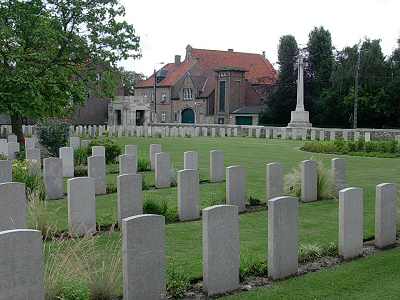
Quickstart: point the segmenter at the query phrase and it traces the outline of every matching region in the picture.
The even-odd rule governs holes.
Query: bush
[[[366,142],[362,140],[356,141],[355,142],[351,141],[335,140],[337,141],[315,141],[307,142],[303,145],[302,150],[310,152],[324,153],[337,154],[345,154],[361,156],[382,157],[400,157],[400,143],[396,141],[372,141]]]
[[[139,158],[138,160],[138,164],[137,169],[138,167],[138,172],[142,172],[151,171],[151,165],[150,160],[149,160],[145,158]]]
[[[87,166],[79,165],[78,165],[74,167],[74,176],[77,177],[84,177],[88,176],[88,170]]]
[[[190,285],[189,275],[185,274],[183,270],[177,268],[173,262],[167,269],[167,279],[166,286],[168,294],[174,299],[179,299],[184,297],[185,296],[185,292],[189,289]]]
[[[40,144],[44,146],[47,150],[51,156],[58,156],[59,148],[66,146],[68,141],[69,135],[69,125],[65,123],[61,123],[57,121],[49,121],[42,123],[37,126],[38,137]]]
[[[106,186],[106,193],[108,194],[117,193],[117,187],[116,185],[112,183],[108,183]]]
[[[165,200],[160,203],[153,201],[155,200],[148,199],[144,201],[143,209],[143,213],[146,214],[152,214],[163,215],[168,223],[177,222],[178,218],[176,211],[169,209],[168,204]]]
[[[96,139],[91,141],[88,148],[88,151],[91,151],[91,147],[94,146],[105,146],[106,164],[108,164],[113,163],[117,161],[118,156],[122,153],[122,148],[112,140],[108,138],[103,138],[105,139]]]
[[[87,165],[87,159],[89,155],[88,148],[79,148],[74,150],[74,163],[76,166],[79,165]]]
[[[261,204],[261,200],[257,198],[250,196],[248,200],[251,207],[252,206],[257,206]]]
[[[317,194],[318,200],[334,198],[334,190],[332,176],[330,170],[326,169],[321,161],[317,161]],[[285,176],[284,180],[285,182],[285,192],[294,196],[300,199],[301,193],[301,162],[297,167],[293,168],[293,170]]]
[[[24,183],[25,185],[27,197],[31,194],[36,193],[36,196],[41,200],[45,200],[46,196],[43,179],[41,176],[40,171],[36,170],[37,167],[32,165],[32,163],[26,160],[22,161],[14,160],[12,168],[13,177],[13,181],[16,182]]]
[[[299,262],[310,262],[315,261],[324,257],[334,257],[338,255],[337,245],[333,243],[329,243],[328,245],[322,246],[315,244],[300,244],[299,251]]]

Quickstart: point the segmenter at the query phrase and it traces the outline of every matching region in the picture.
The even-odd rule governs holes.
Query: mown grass
[[[199,152],[200,177],[204,179],[208,178],[209,151],[213,149],[223,150],[225,154],[225,166],[234,165],[241,165],[247,168],[248,195],[265,201],[265,163],[280,161],[283,165],[286,174],[302,160],[312,157],[322,161],[326,168],[330,166],[330,159],[339,156],[335,155],[309,153],[298,150],[303,142],[297,141],[267,140],[251,138],[165,138],[161,139],[153,138],[121,138],[116,140],[120,145],[131,144],[138,144],[139,156],[148,157],[149,143],[162,143],[163,150],[170,153],[174,168],[178,170],[183,167],[183,151],[195,150]],[[400,183],[400,179],[398,175],[400,159],[355,157],[345,156],[347,163],[349,185],[364,188],[364,238],[372,237],[374,230],[374,209],[375,187],[378,183],[387,182]],[[171,269],[172,264],[179,267],[193,280],[201,278],[202,274],[202,268],[201,221],[176,223],[166,225],[166,241],[167,261]],[[300,243],[326,245],[337,242],[338,228],[338,204],[336,200],[325,200],[318,202],[301,204],[299,213],[300,223]],[[240,215],[241,266],[265,261],[267,245],[267,211],[261,211]],[[97,222],[104,225],[116,223],[116,193],[97,197]],[[225,183],[212,184],[206,183],[200,187],[202,209],[225,199]],[[52,223],[57,225],[58,230],[67,230],[67,205],[65,200],[48,202],[49,217]],[[144,197],[160,203],[166,201],[171,209],[176,209],[177,203],[176,188],[158,190],[149,190],[144,192]],[[111,234],[102,234],[96,238],[100,244],[104,243],[104,247],[97,248],[104,250],[104,257],[110,256],[110,249],[106,248],[110,241],[120,240],[120,232],[115,232]],[[118,174],[109,174],[107,178],[108,182],[113,183]],[[154,177],[153,173],[146,173],[147,180],[152,181]]]
[[[253,291],[241,293],[233,296],[225,297],[223,299],[235,300],[244,299],[248,300],[265,299],[399,299],[400,287],[398,283],[400,279],[400,249],[395,249],[387,251],[378,253],[372,256],[364,258],[315,273],[310,273],[304,276],[294,278],[279,282],[274,283],[272,287],[264,288],[259,288]]]

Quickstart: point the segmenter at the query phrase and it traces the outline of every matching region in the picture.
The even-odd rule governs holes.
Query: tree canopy
[[[114,74],[119,60],[140,57],[139,38],[132,26],[122,19],[125,14],[124,7],[116,0],[104,0],[100,1],[90,0],[8,0],[0,2],[0,81],[0,112],[10,114],[13,125],[20,124],[23,116],[37,120],[48,117],[62,117],[71,112],[75,105],[83,103],[91,91],[112,97],[116,87]]]
[[[373,127],[377,128],[400,127],[400,38],[397,47],[388,58],[383,54],[379,40],[364,39],[360,44],[351,45],[338,50],[333,47],[330,32],[322,27],[316,27],[310,32],[307,46],[304,50],[305,60],[305,108],[310,111],[310,118],[314,126],[329,127],[339,127],[348,128],[352,126],[353,120],[353,110],[355,99],[355,79],[358,57],[360,62],[359,69],[358,100],[358,127]],[[279,50],[279,77],[270,99],[269,108],[261,119],[264,123],[286,125],[289,121],[290,112],[294,110],[296,98],[296,83],[293,70],[290,66],[290,59],[284,60],[280,56],[289,45],[287,34],[281,38]],[[296,60],[292,50],[292,61]],[[295,41],[294,37],[288,39]]]

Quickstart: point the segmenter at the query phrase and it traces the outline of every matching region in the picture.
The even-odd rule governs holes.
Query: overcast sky
[[[308,35],[314,26],[323,26],[331,32],[334,46],[339,49],[345,46],[354,44],[364,37],[382,40],[381,44],[386,55],[390,54],[396,46],[396,42],[400,35],[400,0],[337,0],[333,1],[321,0],[249,0],[245,1],[231,0],[144,0],[139,1],[127,0],[121,0],[126,8],[126,20],[133,25],[141,38],[142,58],[135,61],[131,60],[121,63],[126,69],[150,75],[156,64],[160,62],[172,62],[176,53],[184,57],[186,44],[190,44],[195,48],[226,50],[231,47],[236,51],[258,53],[266,52],[266,57],[274,64],[277,60],[277,49],[280,36],[287,34],[293,34],[300,45],[305,45],[308,39]]]

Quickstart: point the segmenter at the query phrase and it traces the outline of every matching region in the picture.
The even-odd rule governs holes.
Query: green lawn
[[[253,291],[242,293],[236,295],[223,298],[224,299],[235,300],[244,299],[248,300],[265,299],[361,299],[399,299],[400,287],[399,283],[400,279],[400,249],[395,249],[383,252],[380,252],[375,255],[364,258],[315,273],[309,273],[304,276],[292,278],[284,281],[274,283],[271,287],[265,288],[259,288]]]
[[[323,161],[324,165],[330,167],[330,159],[339,156],[320,154],[311,154],[297,150],[303,143],[299,141],[288,141],[247,138],[121,138],[116,140],[120,145],[131,144],[138,145],[140,156],[148,157],[149,143],[161,143],[163,150],[170,153],[174,168],[179,171],[183,166],[183,151],[194,150],[199,152],[200,177],[208,180],[209,151],[213,149],[223,150],[225,154],[225,166],[234,165],[241,165],[247,168],[248,195],[264,200],[265,196],[265,163],[278,161],[282,163],[286,174],[302,160],[312,157]],[[372,237],[374,230],[374,217],[375,185],[384,182],[400,183],[400,178],[398,172],[400,159],[356,157],[346,156],[349,185],[364,188],[364,238]],[[201,245],[201,221],[176,223],[166,225],[167,243],[166,247],[169,265],[173,265],[189,275],[193,279],[200,278],[202,274]],[[337,222],[338,216],[338,204],[336,200],[325,200],[317,202],[300,205],[300,243],[325,245],[331,242],[337,242],[338,230]],[[267,216],[266,211],[242,214],[240,220],[241,260],[242,265],[265,260],[267,245]],[[116,194],[97,197],[97,222],[101,224],[111,224],[116,222]],[[205,183],[200,186],[202,209],[225,198],[225,183],[213,184]],[[48,206],[52,223],[57,224],[58,230],[65,230],[67,226],[67,205],[65,200],[49,201]],[[167,201],[171,209],[176,209],[177,201],[176,188],[158,190],[153,189],[144,192],[145,199],[151,199],[155,201]],[[99,241],[120,239],[120,232],[115,232],[110,235],[106,234],[98,236]],[[147,173],[145,178],[149,182],[153,181],[155,176],[151,173]],[[108,174],[108,182],[114,182],[117,174]],[[109,250],[104,246],[104,256],[107,260],[110,255]]]

